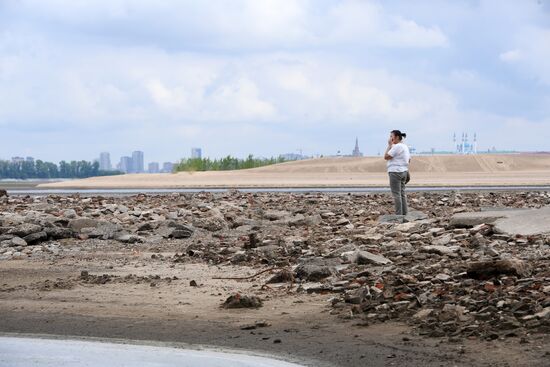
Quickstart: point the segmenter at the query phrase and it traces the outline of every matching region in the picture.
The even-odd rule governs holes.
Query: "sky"
[[[357,136],[362,153],[372,156],[384,151],[389,130],[398,129],[407,133],[407,144],[419,150],[453,150],[452,134],[477,133],[479,150],[491,148],[530,151],[550,150],[550,0],[417,0],[411,1],[325,0],[0,0],[0,158],[28,156],[51,161],[97,158],[102,151],[109,151],[113,162],[137,149],[145,152],[145,161],[173,161],[189,156],[192,147],[202,147],[204,156],[275,156],[285,153],[316,155],[351,154]]]

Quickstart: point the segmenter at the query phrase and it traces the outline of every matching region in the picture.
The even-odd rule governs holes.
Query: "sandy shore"
[[[364,158],[326,158],[283,163],[277,165],[246,170],[207,172],[182,172],[174,174],[134,174],[106,177],[97,177],[80,180],[43,184],[39,188],[65,189],[72,188],[91,189],[126,188],[130,189],[143,188],[203,188],[306,187],[367,187],[386,186],[388,182],[384,161],[379,157],[366,157]],[[412,181],[409,185],[420,186],[534,186],[550,185],[550,155],[538,154],[523,154],[517,155],[439,156],[429,156],[413,157],[411,164]]]

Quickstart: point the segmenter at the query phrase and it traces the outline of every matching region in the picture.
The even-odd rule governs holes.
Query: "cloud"
[[[51,0],[47,1],[27,0],[7,1],[4,18],[5,22],[19,27],[46,28],[59,34],[70,32],[71,37],[97,42],[109,42],[120,45],[154,45],[169,50],[271,50],[275,48],[286,50],[308,47],[331,47],[343,42],[381,47],[438,47],[446,45],[447,39],[440,28],[432,25],[424,26],[402,15],[389,13],[375,1],[350,0],[346,1],[272,0],[238,0],[229,2],[221,0],[205,2],[187,1],[170,1],[154,2],[139,0],[116,0],[101,2]]]
[[[529,26],[521,29],[516,36],[515,44],[518,48],[501,54],[501,59],[506,62],[516,65],[521,71],[525,72],[534,77],[540,82],[550,86],[550,64],[548,61],[550,58],[550,28],[534,27]]]
[[[515,50],[511,50],[501,53],[499,57],[502,61],[512,63],[518,61],[522,59],[522,52],[517,49],[513,49]]]
[[[475,130],[483,137],[498,131],[501,141],[531,147],[528,131],[519,127],[546,127],[550,89],[548,14],[533,2],[495,1],[467,2],[392,2],[348,0],[291,0],[179,1],[113,0],[109,1],[7,0],[0,2],[0,133],[10,142],[30,134],[24,149],[31,152],[46,147],[39,135],[72,142],[86,136],[88,141],[79,145],[88,155],[96,149],[145,149],[158,155],[200,144],[208,148],[205,153],[219,155],[256,152],[265,156],[294,150],[299,146],[312,152],[335,151],[358,135],[361,141],[368,141],[367,154],[377,151],[375,137],[384,137],[388,129],[401,128],[411,133],[411,140],[419,149],[435,146],[454,131]],[[0,155],[10,155],[18,146],[0,145]],[[41,150],[61,157],[65,151],[48,147]],[[514,134],[513,140],[506,138],[507,130]],[[539,148],[546,143],[537,141]]]

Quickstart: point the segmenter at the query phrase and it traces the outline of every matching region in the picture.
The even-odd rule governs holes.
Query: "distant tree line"
[[[116,175],[122,173],[117,171],[105,171],[99,170],[99,162],[77,161],[70,161],[72,162],[61,161],[58,166],[57,164],[40,160],[32,161],[10,161],[0,160],[0,179],[44,179],[67,178],[84,178],[98,176]]]
[[[245,159],[236,158],[229,155],[224,158],[211,160],[210,158],[192,158],[182,159],[179,163],[175,165],[174,170],[175,172],[182,171],[209,171],[232,170],[247,169],[270,165],[287,161],[283,157],[273,158],[256,158],[250,155]]]

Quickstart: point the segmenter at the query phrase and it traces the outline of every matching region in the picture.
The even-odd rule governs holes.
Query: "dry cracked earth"
[[[409,193],[411,212],[407,217],[391,216],[392,200],[387,194],[336,194],[246,193],[232,191],[225,193],[208,193],[112,197],[50,196],[0,197],[0,332],[29,333],[190,343],[259,351],[311,366],[409,365],[414,366],[547,366],[550,359],[550,235],[521,236],[496,232],[491,224],[469,226],[451,221],[454,214],[496,208],[539,208],[550,204],[549,191]]]

